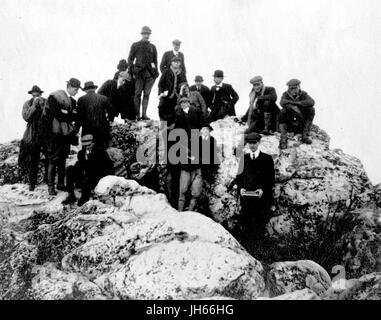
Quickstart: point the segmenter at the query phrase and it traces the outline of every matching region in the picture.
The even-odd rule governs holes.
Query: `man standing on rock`
[[[78,99],[77,118],[76,125],[78,131],[81,126],[82,128],[82,135],[91,134],[94,136],[94,141],[102,148],[107,149],[111,138],[110,131],[110,115],[113,115],[115,112],[114,108],[106,97],[95,92],[98,86],[94,85],[93,80],[85,83],[83,90],[86,94]]]
[[[241,121],[247,122],[249,129],[248,127],[247,133],[254,132],[260,133],[265,135],[269,135],[276,131],[278,116],[280,110],[276,104],[277,96],[275,88],[264,86],[263,79],[261,76],[257,76],[249,80],[253,87],[249,95],[250,101],[249,108]]]
[[[172,59],[173,57],[177,57],[180,58],[182,71],[186,74],[185,60],[184,55],[183,53],[178,50],[180,50],[181,42],[180,40],[174,40],[172,43],[174,48],[172,51],[168,51],[164,53],[160,66],[160,69],[162,74],[167,70],[170,68]]]
[[[254,234],[254,237],[262,235],[270,216],[270,209],[273,203],[273,190],[275,183],[275,178],[274,163],[271,156],[260,151],[259,147],[261,135],[257,133],[248,133],[245,138],[245,142],[248,152],[241,157],[239,167],[239,173],[236,179],[236,183],[240,197],[241,207],[241,213],[240,220],[243,231],[243,238],[247,240]]]
[[[236,116],[235,105],[239,99],[239,97],[237,93],[230,84],[223,83],[224,75],[223,70],[216,70],[214,73],[214,79],[215,85],[211,89],[211,103],[210,107],[211,111],[210,118],[211,121],[216,121],[224,118],[227,116]]]
[[[152,31],[149,27],[145,26],[141,30],[142,39],[138,42],[133,43],[131,47],[128,59],[128,64],[131,72],[135,79],[135,109],[138,120],[150,120],[147,116],[147,110],[151,91],[155,81],[159,74],[157,64],[158,66],[157,57],[157,50],[155,46],[149,42],[149,39]],[[142,116],[140,119],[140,107],[142,94],[143,92],[142,109]]]
[[[110,175],[114,175],[114,167],[112,162],[109,157],[107,152],[93,141],[93,137],[90,133],[81,137],[82,150],[78,154],[78,160],[74,166],[69,166],[67,169],[67,190],[69,194],[67,198],[62,203],[65,205],[75,203],[77,199],[74,193],[75,184],[81,186],[81,197],[77,204],[81,206],[89,200],[92,191],[96,186],[101,178]]]
[[[66,90],[59,90],[54,92],[49,95],[46,106],[44,115],[47,131],[45,135],[47,143],[47,151],[49,163],[48,170],[48,189],[50,195],[56,195],[55,186],[55,181],[56,171],[57,169],[58,178],[57,189],[64,191],[66,190],[64,183],[65,175],[66,159],[69,155],[71,144],[78,144],[75,127],[73,123],[76,119],[76,102],[73,97],[77,94],[81,84],[79,80],[72,77],[67,83]]]
[[[22,111],[22,117],[27,122],[27,126],[20,144],[20,149],[18,163],[21,169],[28,173],[29,181],[29,190],[34,191],[37,181],[40,159],[40,154],[43,148],[42,147],[43,144],[40,138],[40,120],[45,107],[46,99],[41,96],[43,92],[36,84],[28,93],[32,95],[32,98],[24,103]],[[45,182],[47,182],[48,163],[46,158],[45,165]]]
[[[315,110],[314,108],[315,102],[308,94],[308,93],[300,89],[301,82],[296,79],[292,79],[287,83],[288,89],[282,96],[280,103],[282,107],[279,118],[279,126],[281,134],[281,138],[279,146],[280,149],[287,149],[287,132],[294,123],[302,126],[302,143],[311,144],[312,142],[309,136],[312,123],[315,116]]]

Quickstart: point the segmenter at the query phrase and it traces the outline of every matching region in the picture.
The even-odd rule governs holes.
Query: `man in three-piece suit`
[[[186,74],[185,60],[184,55],[183,53],[178,50],[180,50],[181,42],[180,40],[174,40],[172,43],[174,48],[172,51],[168,51],[164,53],[160,66],[161,73],[164,74],[164,72],[170,68],[172,59],[173,57],[177,57],[180,58],[181,64],[181,68],[184,74]]]
[[[196,91],[200,93],[204,100],[208,109],[209,105],[210,107],[210,89],[206,86],[203,83],[204,80],[202,76],[198,75],[195,78],[195,85],[190,86],[190,91]]]
[[[243,228],[243,234],[244,238],[259,236],[263,234],[266,225],[270,217],[270,209],[273,203],[273,190],[275,183],[275,176],[274,163],[271,156],[259,150],[261,135],[253,132],[246,135],[245,142],[249,152],[244,154],[240,159],[239,172],[236,179],[236,183],[240,197],[241,207],[241,224]]]
[[[236,116],[235,105],[239,99],[239,97],[237,93],[230,84],[223,83],[224,75],[222,70],[216,70],[214,74],[214,79],[215,85],[211,89],[211,103],[210,107],[211,111],[210,117],[210,121],[214,121],[225,118],[227,116]]]

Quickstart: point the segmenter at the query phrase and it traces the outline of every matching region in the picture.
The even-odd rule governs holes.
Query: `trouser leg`
[[[55,183],[56,167],[55,163],[51,160],[49,160],[48,169],[48,187],[49,193],[50,195],[54,195],[56,194],[55,187]]]
[[[287,149],[287,139],[288,141],[287,134],[287,117],[288,117],[286,109],[282,109],[280,112],[279,117],[279,128],[281,135],[280,140],[279,149]]]
[[[40,148],[36,148],[36,150],[33,150],[31,156],[31,161],[29,169],[29,178],[30,190],[32,191],[37,183],[38,172],[39,168],[40,152]]]
[[[66,190],[65,187],[65,177],[66,163],[66,159],[59,159],[57,163],[57,177],[58,175],[57,189],[62,190]]]
[[[137,118],[140,118],[140,112],[141,96],[143,91],[144,85],[144,79],[139,77],[139,78],[136,79],[135,84],[135,88],[134,103],[135,111]]]
[[[172,168],[170,169],[166,169],[168,170],[167,177],[167,190],[168,200],[172,207],[177,209],[178,205],[178,200],[179,180],[179,170],[176,168]]]
[[[147,109],[148,107],[150,94],[153,86],[155,82],[155,79],[153,78],[148,78],[146,79],[145,79],[143,91],[142,111],[142,117],[147,118]]]
[[[315,117],[315,109],[312,107],[308,108],[306,108],[302,111],[304,119],[302,137],[302,142],[306,144],[310,144],[313,142],[312,141],[309,137],[310,131],[314,117]]]
[[[180,177],[179,188],[179,192],[178,209],[180,212],[185,210],[184,209],[186,198],[186,194],[189,188],[189,186],[191,182],[191,177],[190,172],[189,172],[185,170],[181,170]]]
[[[90,198],[91,193],[92,191],[96,186],[99,180],[95,179],[92,177],[86,177],[88,176],[84,177],[81,193],[81,197],[79,201],[78,200],[78,205],[80,206],[87,202]]]
[[[189,211],[194,211],[196,207],[197,203],[197,201],[199,198],[202,192],[202,185],[203,183],[201,169],[197,169],[192,172],[191,177],[192,181],[191,190],[191,198],[189,207]]]

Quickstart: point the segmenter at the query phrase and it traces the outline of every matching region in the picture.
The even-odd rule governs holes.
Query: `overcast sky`
[[[127,58],[131,44],[140,39],[141,26],[148,25],[153,31],[151,40],[157,47],[160,59],[165,50],[171,49],[171,41],[177,37],[184,42],[181,49],[185,55],[189,81],[197,74],[203,75],[207,85],[212,85],[212,74],[215,69],[224,69],[226,77],[225,81],[232,84],[241,97],[236,107],[238,115],[244,113],[248,106],[249,80],[254,75],[263,75],[266,84],[276,87],[279,96],[286,90],[286,81],[295,77],[302,81],[302,88],[315,98],[317,115],[315,122],[332,137],[331,146],[361,159],[373,183],[381,183],[381,138],[379,126],[381,122],[380,100],[381,60],[381,3],[376,0],[204,0],[154,0],[148,1],[112,0],[1,0],[0,13],[0,142],[21,138],[26,123],[21,118],[22,103],[30,97],[26,92],[36,83],[47,93],[65,87],[65,81],[72,77],[78,77],[82,82],[93,80],[99,85],[113,76],[120,58]],[[157,82],[152,92],[148,115],[157,119]]]

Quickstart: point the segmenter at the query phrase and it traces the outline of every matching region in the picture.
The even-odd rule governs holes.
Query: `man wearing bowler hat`
[[[204,80],[202,76],[198,75],[197,74],[194,80],[195,84],[191,86],[190,87],[190,91],[196,91],[200,93],[204,100],[206,104],[207,108],[209,108],[210,104],[210,90],[207,86],[203,84]]]
[[[25,102],[22,109],[22,117],[27,122],[27,126],[20,144],[20,149],[18,161],[20,168],[28,174],[29,182],[29,190],[33,191],[37,183],[38,169],[39,171],[40,155],[41,151],[45,152],[45,148],[43,148],[43,137],[41,137],[40,125],[41,117],[45,107],[46,99],[41,96],[43,92],[36,84],[28,93],[32,95],[32,98]],[[45,158],[45,182],[47,182],[48,163]]]
[[[245,141],[246,153],[241,157],[239,165],[239,171],[236,180],[236,187],[238,187],[238,194],[240,195],[241,211],[240,219],[243,230],[243,238],[246,240],[263,234],[266,225],[270,217],[270,209],[273,203],[273,190],[275,183],[275,178],[274,163],[271,156],[260,151],[259,147],[261,138],[261,135],[257,133],[250,133],[245,136]]]
[[[257,76],[249,80],[253,87],[249,95],[250,104],[246,114],[242,117],[242,121],[247,122],[248,127],[247,133],[254,132],[260,133],[265,135],[269,135],[276,131],[277,131],[277,123],[278,115],[280,111],[278,106],[276,105],[277,95],[275,88],[264,86],[263,80],[262,76]]]
[[[75,184],[81,188],[81,197],[77,204],[81,206],[89,200],[92,191],[96,186],[100,179],[108,175],[114,175],[114,166],[106,151],[94,142],[92,134],[87,134],[81,137],[82,150],[77,154],[78,160],[74,166],[69,166],[67,169],[67,186],[68,196],[62,203],[65,205],[75,203],[77,199],[74,193]]]
[[[230,84],[223,83],[224,75],[223,70],[216,70],[214,73],[214,79],[215,85],[211,89],[211,103],[210,107],[211,111],[210,117],[210,121],[214,121],[225,118],[227,116],[236,116],[235,105],[239,99],[239,97],[237,93]]]
[[[142,39],[139,41],[132,44],[128,59],[128,63],[130,70],[130,72],[133,76],[135,80],[135,95],[134,97],[135,109],[138,120],[150,120],[147,116],[147,110],[149,101],[149,97],[153,86],[156,79],[159,75],[158,68],[157,49],[149,40],[150,36],[152,32],[150,28],[146,26],[144,26],[141,31]],[[140,106],[142,103],[142,117],[140,117]],[[143,94],[143,100],[141,100],[142,92]]]
[[[314,109],[315,102],[308,94],[300,88],[301,81],[297,79],[293,79],[287,82],[288,89],[282,96],[280,103],[282,107],[279,117],[279,128],[281,133],[281,137],[279,147],[281,149],[287,149],[287,131],[293,131],[297,133],[301,130],[302,132],[302,143],[311,144],[312,142],[309,136],[310,131],[315,115],[315,107]]]
[[[66,90],[57,90],[49,95],[45,109],[46,113],[44,117],[46,132],[47,151],[49,163],[48,170],[48,189],[50,195],[56,195],[55,186],[55,182],[56,170],[58,177],[57,189],[62,191],[66,190],[64,184],[66,160],[70,151],[70,145],[78,143],[76,135],[77,133],[73,123],[76,119],[76,102],[73,97],[77,94],[81,86],[81,82],[75,78],[71,78],[67,83]]]
[[[181,67],[185,75],[186,73],[185,61],[184,54],[180,51],[181,41],[179,40],[175,40],[172,42],[173,46],[173,50],[165,52],[163,56],[161,61],[160,68],[162,74],[168,69],[170,68],[172,59],[174,57],[179,57],[181,61]]]
[[[107,149],[110,138],[111,140],[110,129],[110,124],[111,118],[115,111],[109,100],[104,96],[95,92],[98,87],[94,83],[92,80],[85,83],[83,90],[86,94],[78,99],[77,115],[76,128],[78,132],[80,127],[82,127],[82,135],[91,134],[94,136],[94,140],[98,145],[99,147]]]

